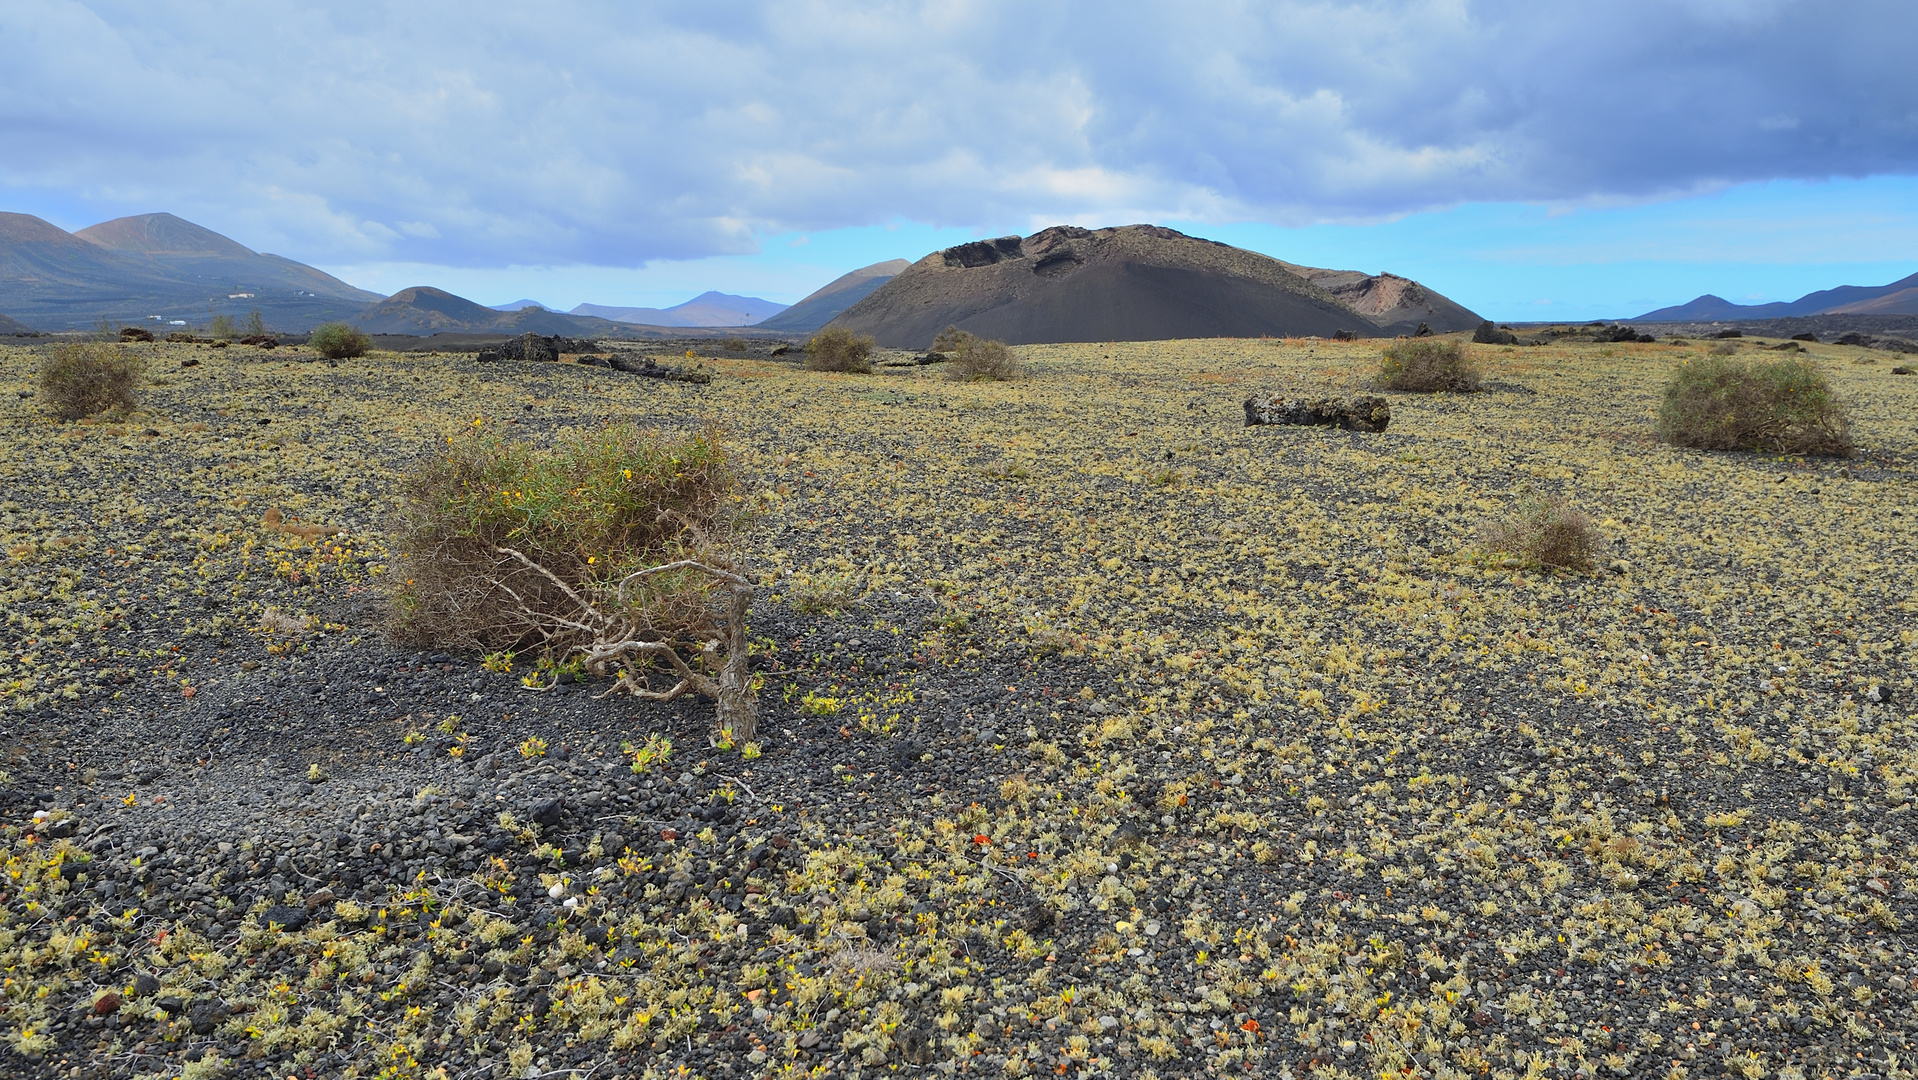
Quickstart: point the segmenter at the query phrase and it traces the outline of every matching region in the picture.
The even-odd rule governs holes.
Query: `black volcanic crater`
[[[832,325],[872,336],[887,348],[924,348],[948,325],[1013,344],[1157,340],[1204,337],[1329,336],[1342,332],[1368,337],[1412,333],[1421,322],[1440,333],[1473,328],[1480,320],[1475,313],[1405,278],[1303,267],[1159,226],[1136,225],[1095,230],[1057,225],[1025,238],[1011,236],[960,245],[926,256],[837,317]]]

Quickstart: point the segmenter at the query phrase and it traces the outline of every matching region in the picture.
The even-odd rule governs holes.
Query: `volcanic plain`
[[[1018,382],[954,383],[929,366],[829,375],[769,360],[705,359],[710,385],[637,378],[599,367],[390,352],[331,364],[299,351],[136,344],[150,376],[134,415],[60,424],[31,397],[36,350],[0,346],[0,1073],[10,1077],[1162,1076],[1599,1078],[1902,1076],[1911,1072],[1918,842],[1912,815],[1918,619],[1918,385],[1868,349],[1808,346],[1852,411],[1859,456],[1838,461],[1674,450],[1650,435],[1660,385],[1700,345],[1579,343],[1477,350],[1491,389],[1473,395],[1393,395],[1386,433],[1243,426],[1241,401],[1258,390],[1351,391],[1378,363],[1376,342],[1222,340],[1027,347]],[[708,703],[645,704],[539,676],[529,661],[395,648],[380,632],[393,552],[383,532],[403,469],[476,427],[543,442],[571,427],[622,421],[724,430],[758,514],[737,554],[761,585],[753,626],[763,717],[754,745],[717,747]],[[1604,534],[1591,571],[1551,571],[1481,547],[1477,529],[1531,493],[1564,497]]]

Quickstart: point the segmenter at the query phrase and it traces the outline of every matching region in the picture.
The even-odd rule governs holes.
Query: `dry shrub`
[[[933,351],[950,356],[947,378],[963,381],[979,380],[1002,381],[1017,378],[1022,374],[1018,359],[1003,341],[983,339],[971,333],[949,326],[934,342]]]
[[[329,359],[344,359],[364,356],[371,344],[371,339],[367,334],[345,323],[336,322],[321,325],[313,330],[307,343],[310,347]]]
[[[620,594],[619,582],[638,571],[693,557],[724,565],[722,550],[738,520],[734,473],[715,431],[677,435],[619,425],[565,435],[549,452],[480,432],[457,439],[404,478],[395,538],[403,554],[391,623],[392,636],[407,644],[492,651],[538,649],[554,655],[591,642],[577,599],[630,618],[639,636],[665,642],[711,636],[710,576],[689,570],[659,574]]]
[[[142,368],[138,359],[112,344],[96,342],[72,342],[56,346],[41,363],[38,373],[41,394],[54,415],[62,420],[76,420],[108,410],[131,411],[136,405],[135,391]]]
[[[1601,538],[1590,519],[1557,496],[1529,496],[1520,500],[1511,516],[1502,520],[1488,521],[1480,526],[1480,540],[1488,549],[1514,556],[1531,565],[1576,569],[1590,569]]]
[[[1682,364],[1665,387],[1657,424],[1658,438],[1673,445],[1703,449],[1744,449],[1848,457],[1853,453],[1848,417],[1835,399],[1825,374],[1814,364],[1794,357],[1753,363],[1716,355]]]
[[[873,369],[871,355],[875,345],[874,339],[869,336],[857,335],[843,328],[827,327],[815,334],[807,343],[805,366],[812,370],[859,373],[870,373]]]
[[[1399,340],[1383,352],[1381,364],[1380,384],[1389,389],[1420,392],[1473,392],[1479,390],[1482,379],[1481,372],[1463,347],[1456,341],[1425,338]]]

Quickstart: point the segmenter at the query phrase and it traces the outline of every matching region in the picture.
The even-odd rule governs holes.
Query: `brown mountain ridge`
[[[1231,337],[1335,335],[1341,331],[1367,337],[1413,333],[1422,322],[1438,333],[1471,329],[1483,320],[1468,309],[1407,278],[1305,267],[1156,225],[1096,229],[1057,225],[1024,238],[1011,236],[954,246],[921,259],[835,318],[831,325],[873,336],[881,346],[922,349],[947,325],[1012,344]]]

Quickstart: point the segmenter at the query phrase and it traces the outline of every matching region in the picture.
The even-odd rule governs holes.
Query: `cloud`
[[[10,62],[0,69],[0,128],[12,149],[0,162],[0,187],[76,199],[107,214],[166,208],[267,249],[321,262],[405,261],[449,266],[606,265],[748,253],[767,235],[906,221],[1013,228],[1142,220],[1312,222],[1376,220],[1464,202],[1654,199],[1757,180],[1918,173],[1918,87],[1900,50],[1918,31],[1918,7],[1882,0],[1833,5],[1797,0],[1621,0],[1600,4],[1541,4],[1528,0],[1111,3],[918,2],[508,3],[497,0],[218,4],[12,0],[0,12]]]

